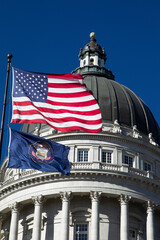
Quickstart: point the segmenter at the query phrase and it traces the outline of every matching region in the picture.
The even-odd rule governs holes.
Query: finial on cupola
[[[103,48],[98,44],[96,40],[96,36],[95,32],[91,32],[89,36],[90,36],[90,39],[89,43],[86,44],[83,49],[81,48],[79,53],[80,67],[73,71],[72,73],[77,74],[93,74],[104,75],[111,79],[114,79],[114,76],[111,71],[107,70],[105,67],[105,63],[107,59],[106,54],[104,48]]]
[[[94,40],[96,37],[96,36],[95,32],[91,32],[90,34],[90,38]]]

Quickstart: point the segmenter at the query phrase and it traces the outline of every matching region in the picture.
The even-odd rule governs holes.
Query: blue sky
[[[160,97],[160,62],[159,58],[160,54],[160,16],[159,12],[160,6],[160,1],[150,0],[143,1],[139,0],[130,1],[124,0],[114,0],[110,1],[106,0],[70,1],[38,0],[7,0],[9,1],[1,0],[0,3],[0,97],[0,118],[2,114],[3,97],[5,86],[7,63],[7,54],[12,53],[13,57],[12,62],[12,66],[29,71],[48,73],[69,73],[79,66],[78,54],[80,49],[89,41],[89,35],[93,30],[97,35],[96,39],[99,44],[104,47],[107,54],[106,68],[110,69],[115,76],[116,81],[128,87],[136,93],[149,107],[160,126],[160,106],[159,101]],[[7,124],[10,119],[11,106],[7,110],[5,129],[5,136],[7,132]],[[3,155],[7,155],[7,146],[8,138],[5,138]],[[9,91],[8,99],[11,93]]]

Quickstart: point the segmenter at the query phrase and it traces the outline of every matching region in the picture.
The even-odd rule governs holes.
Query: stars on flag
[[[47,75],[35,73],[36,74],[29,73],[24,71],[19,73],[16,69],[14,73],[15,75],[15,80],[16,78],[14,89],[14,97],[26,97],[30,98],[31,101],[45,102],[47,100],[48,88],[48,82]]]

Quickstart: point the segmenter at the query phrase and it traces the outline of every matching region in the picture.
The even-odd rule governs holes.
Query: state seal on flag
[[[54,161],[53,151],[51,147],[48,143],[40,141],[38,141],[30,145],[29,150],[29,155],[34,162],[39,163],[44,163],[44,162],[49,164]]]

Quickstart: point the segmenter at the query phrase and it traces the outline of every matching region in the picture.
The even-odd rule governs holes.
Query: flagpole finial
[[[7,56],[8,60],[8,63],[10,63],[13,56],[12,54],[8,54]]]

